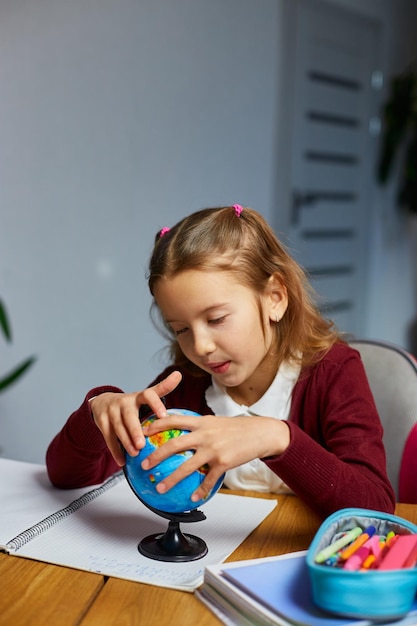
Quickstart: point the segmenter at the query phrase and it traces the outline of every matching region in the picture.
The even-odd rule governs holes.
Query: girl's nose
[[[197,355],[202,356],[212,353],[215,349],[215,344],[209,333],[204,332],[194,333],[194,350]]]

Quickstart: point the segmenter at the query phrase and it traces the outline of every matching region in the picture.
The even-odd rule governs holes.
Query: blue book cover
[[[319,609],[313,602],[310,582],[305,555],[294,556],[288,555],[288,558],[266,559],[240,566],[227,568],[227,564],[222,567],[222,575],[240,589],[278,615],[294,623],[309,626],[364,626],[373,623],[367,620],[347,618],[333,616]],[[399,620],[396,624],[408,624],[417,622],[409,622],[410,614],[403,620]],[[417,606],[417,600],[413,608],[414,619],[417,620],[416,612]]]

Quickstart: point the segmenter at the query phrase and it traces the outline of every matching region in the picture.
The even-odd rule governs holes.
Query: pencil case
[[[417,606],[415,599],[417,591],[417,567],[385,570],[374,569],[350,571],[344,568],[316,562],[318,555],[338,537],[358,526],[364,530],[371,526],[375,527],[375,534],[385,536],[392,532],[398,535],[417,534],[417,526],[398,516],[372,510],[356,508],[346,508],[333,513],[320,526],[307,552],[306,560],[311,584],[313,601],[321,609],[340,616],[362,619],[377,620],[397,619]]]

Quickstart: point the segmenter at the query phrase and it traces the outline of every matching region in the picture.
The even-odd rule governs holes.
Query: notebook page
[[[0,545],[4,546],[9,540],[46,517],[66,506],[78,497],[91,490],[91,487],[81,489],[59,490],[53,487],[50,482],[44,465],[0,458],[0,500],[1,504],[0,527]]]
[[[122,480],[99,497],[60,522],[18,550],[17,555],[131,580],[191,591],[202,583],[205,565],[223,562],[234,550],[276,506],[277,501],[217,493],[202,509],[208,519],[198,522],[180,524],[183,534],[193,534],[203,539],[208,547],[208,554],[200,560],[182,563],[162,562],[150,559],[140,554],[137,548],[139,541],[150,534],[166,532],[168,520],[161,518],[146,508],[134,495],[126,481]]]

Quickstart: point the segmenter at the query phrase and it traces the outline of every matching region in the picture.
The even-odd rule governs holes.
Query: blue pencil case
[[[319,554],[337,538],[357,527],[364,530],[374,526],[376,535],[385,536],[392,532],[396,535],[417,534],[417,526],[403,518],[378,511],[356,508],[345,508],[331,515],[321,524],[307,552],[307,566],[311,582],[313,602],[321,609],[340,616],[373,620],[393,620],[399,618],[417,606],[413,606],[417,591],[417,567],[385,570],[372,569],[351,571],[334,565],[316,562]]]

